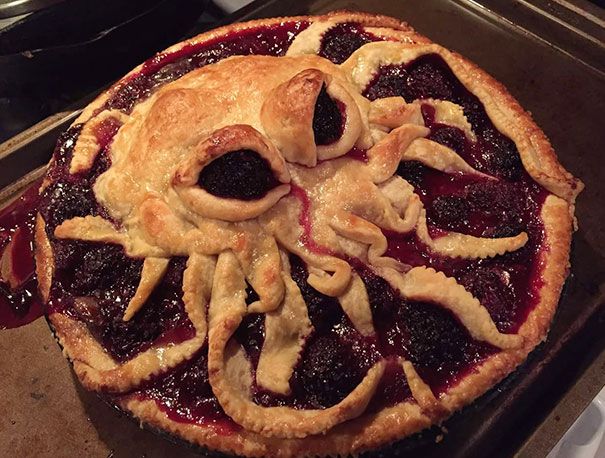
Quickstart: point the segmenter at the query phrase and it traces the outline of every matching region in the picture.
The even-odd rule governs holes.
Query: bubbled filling
[[[382,39],[364,30],[364,28],[358,24],[354,23],[340,23],[330,28],[323,34],[320,46],[319,55],[330,60],[336,64],[341,64],[356,50],[365,44],[375,41],[380,41]]]
[[[133,393],[128,393],[128,396],[133,396],[140,400],[153,399],[162,411],[172,420],[183,423],[197,424],[212,427],[218,434],[227,435],[239,430],[239,426],[228,416],[224,412],[213,393],[209,382],[208,369],[207,346],[204,346],[189,360],[178,365],[159,377],[155,377],[146,382]],[[120,400],[120,395],[115,398]]]
[[[268,162],[255,151],[244,149],[226,153],[208,164],[202,170],[198,179],[198,185],[211,194],[218,197],[243,200],[253,200],[262,198],[272,189],[280,184],[276,178]]]
[[[461,105],[478,139],[472,143],[458,127],[436,123],[430,107],[423,107],[424,121],[431,131],[428,138],[453,149],[475,168],[499,180],[440,173],[415,162],[403,162],[396,172],[413,185],[426,207],[430,236],[437,237],[450,230],[485,237],[506,237],[526,230],[530,239],[525,247],[515,252],[482,260],[450,259],[435,254],[413,234],[386,233],[389,243],[387,254],[413,266],[429,265],[456,279],[484,304],[501,332],[515,332],[536,303],[541,280],[538,259],[543,240],[543,225],[538,215],[547,193],[525,173],[515,144],[493,126],[480,101],[461,84],[440,56],[427,54],[407,64],[382,67],[363,93],[370,99],[399,95],[408,101],[430,98],[448,100]],[[436,395],[444,392],[497,350],[473,339],[454,315],[438,304],[408,301],[398,295],[386,282],[361,266],[356,267],[368,290],[377,335],[366,337],[357,332],[336,300],[318,292],[305,282],[309,271],[301,259],[291,255],[292,275],[306,302],[314,330],[306,342],[290,382],[292,394],[286,397],[252,386],[253,401],[261,405],[324,409],[343,400],[361,381],[369,369],[380,359],[386,359],[386,371],[368,408],[371,412],[413,398],[398,359],[409,360]],[[55,240],[53,232],[60,223],[75,216],[108,215],[95,198],[92,187],[97,177],[111,165],[109,151],[116,126],[110,124],[97,133],[103,149],[89,172],[70,176],[67,168],[82,125],[75,125],[60,137],[48,175],[52,183],[42,193],[40,207],[56,257],[57,273],[51,294],[50,312],[64,313],[85,323],[104,348],[119,361],[124,361],[157,344],[183,341],[194,333],[182,302],[182,277],[185,259],[174,258],[163,281],[130,322],[123,322],[122,315],[137,286],[143,260],[128,257],[119,246]],[[283,55],[296,34],[308,26],[307,22],[292,22],[250,29],[153,57],[114,90],[104,106],[127,112],[161,86],[193,70],[232,55],[260,54]],[[207,368],[207,345],[190,360],[150,380],[130,395],[153,400],[174,421],[216,425],[226,435],[238,428],[223,412],[209,386]],[[200,185],[212,193],[230,198],[251,199],[264,195],[274,184],[254,152],[242,150],[234,156],[216,164],[216,171],[200,178]],[[329,30],[322,38],[320,54],[334,62],[344,62],[360,45],[379,39],[354,24],[341,24]],[[330,144],[342,136],[343,112],[323,88],[318,99],[313,127],[317,144]],[[264,343],[264,315],[246,315],[234,337],[243,347],[255,369]],[[225,177],[241,174],[252,182],[236,190],[225,184]],[[311,221],[301,212],[300,220],[310,245]],[[367,161],[365,151],[355,151],[352,157]],[[293,193],[305,204],[304,190],[293,189]],[[249,287],[248,302],[253,302],[256,293]],[[330,253],[329,248],[316,246],[317,252]]]

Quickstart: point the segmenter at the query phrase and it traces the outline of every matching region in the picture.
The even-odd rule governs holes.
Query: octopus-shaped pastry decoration
[[[426,54],[439,54],[463,82],[466,72],[439,46],[385,42],[365,44],[340,65],[309,53],[297,38],[285,57],[253,56],[233,57],[191,72],[161,88],[127,115],[117,110],[105,110],[87,122],[76,143],[69,171],[74,174],[90,169],[101,148],[93,131],[108,122],[120,127],[111,146],[111,167],[97,178],[93,191],[112,219],[91,215],[66,220],[54,230],[57,238],[120,244],[129,256],[145,259],[139,284],[122,317],[125,322],[133,318],[162,279],[171,258],[182,255],[188,259],[183,278],[183,300],[196,334],[183,342],[152,348],[121,364],[104,354],[101,365],[90,365],[85,358],[76,362],[90,385],[116,392],[128,391],[152,375],[161,373],[192,357],[207,341],[210,384],[221,406],[233,420],[252,432],[294,438],[317,434],[360,414],[371,399],[385,368],[385,361],[376,362],[358,386],[339,403],[325,409],[311,410],[261,406],[251,400],[251,385],[285,396],[290,392],[289,381],[313,326],[300,290],[291,277],[289,254],[300,256],[308,266],[308,283],[320,293],[337,299],[354,327],[365,337],[375,333],[367,290],[351,260],[357,260],[386,281],[405,298],[439,304],[452,312],[473,338],[504,350],[522,345],[521,336],[499,332],[485,307],[454,279],[427,267],[412,267],[386,255],[385,230],[403,234],[415,231],[419,239],[437,254],[456,258],[486,258],[520,249],[529,240],[525,232],[502,238],[483,238],[451,232],[430,237],[424,207],[413,186],[395,173],[401,161],[417,161],[447,174],[468,174],[493,179],[474,169],[453,150],[431,140],[421,112],[422,105],[432,107],[436,121],[458,127],[473,142],[474,133],[460,106],[448,101],[428,99],[406,103],[401,96],[370,100],[361,94],[380,66],[406,63]],[[255,371],[233,336],[246,314],[264,313],[265,339]],[[417,375],[411,361],[400,360],[414,396],[425,409],[437,403],[432,391]],[[246,303],[248,284],[257,294],[258,300]],[[220,175],[225,166],[234,173]]]

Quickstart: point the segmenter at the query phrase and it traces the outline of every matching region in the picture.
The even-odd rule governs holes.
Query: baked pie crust
[[[429,41],[396,19],[360,13],[338,12],[323,16],[266,19],[219,28],[178,44],[132,71],[88,106],[60,142],[41,190],[43,204],[36,224],[36,260],[41,293],[49,305],[49,321],[84,387],[101,393],[140,421],[210,449],[249,456],[304,456],[349,454],[379,447],[438,423],[482,394],[516,368],[546,336],[567,273],[575,199],[583,185],[562,168],[544,134],[501,84],[464,58]],[[436,204],[427,204],[431,190],[424,191],[400,169],[406,163],[446,181],[467,180],[465,189],[505,189],[509,182],[530,183],[524,193],[534,229],[513,228],[506,234],[458,232],[437,223]],[[474,284],[445,271],[448,263],[467,263],[467,270],[499,271],[498,260],[512,258],[525,249],[533,267],[525,272],[523,300],[532,302],[507,325],[472,292]],[[446,314],[461,330],[451,334],[480,355],[451,370],[445,383],[422,375],[442,373],[428,364],[437,345],[416,336],[414,328],[438,329],[433,313]],[[220,411],[219,420],[211,415],[188,418],[189,406],[162,401],[171,374],[198,358],[207,373],[207,404]],[[159,310],[163,328],[131,351],[115,349],[109,329],[147,331],[136,323],[148,303],[155,303],[182,281],[182,295],[172,294],[185,321],[173,326]],[[404,71],[424,56],[448,67],[459,83],[440,81],[445,72],[413,84],[431,94],[422,98],[372,93],[384,71]],[[190,64],[197,49],[229,42],[248,31],[281,31],[289,33],[285,48],[255,53],[254,48],[214,62],[171,70],[170,66]],[[466,157],[448,140],[435,139],[433,126],[462,135],[466,146],[479,144],[484,131],[517,151],[521,163],[507,162],[498,171]],[[377,291],[405,309],[440,310],[423,315],[404,332],[385,343],[382,333],[393,331],[394,310],[381,311]],[[433,96],[445,88],[476,99],[485,110],[484,120],[470,119],[467,103]],[[117,292],[111,271],[131,262],[137,281]],[[392,241],[415,236],[413,245],[425,254],[423,263],[399,254]],[[318,372],[327,360],[358,375],[344,376],[346,392],[331,393],[341,377]],[[343,316],[329,331],[321,330],[329,303]],[[240,160],[235,183],[219,169]],[[242,170],[261,167],[252,189],[244,189],[251,178]],[[392,402],[382,400],[389,386],[401,389]],[[250,350],[253,332],[262,333],[258,351]],[[312,389],[325,390],[330,402],[317,401]],[[93,211],[81,211],[81,202],[94,202]],[[169,77],[144,85],[163,70]],[[116,304],[109,317],[99,304]],[[515,166],[525,179],[506,175]],[[445,198],[445,215],[457,207]],[[384,350],[404,341],[405,349]],[[300,388],[300,378],[316,388]],[[515,273],[504,272],[513,287]],[[419,356],[414,341],[427,351]],[[335,37],[330,50],[325,37]]]

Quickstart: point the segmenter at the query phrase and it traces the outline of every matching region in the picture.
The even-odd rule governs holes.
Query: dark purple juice
[[[342,23],[336,25],[328,30],[322,37],[319,53],[320,56],[328,59],[337,64],[341,64],[356,50],[365,44],[375,41],[381,41],[383,39],[365,31],[363,27],[355,23]]]
[[[495,128],[478,98],[467,90],[438,55],[425,55],[405,65],[382,66],[363,93],[370,99],[399,95],[407,101],[429,98],[448,100],[461,105],[478,139],[472,142],[459,128],[435,122],[434,112],[428,104],[421,108],[425,123],[430,129],[429,139],[451,148],[476,169],[496,178],[441,173],[416,162],[402,162],[396,173],[414,186],[425,207],[430,236],[436,238],[452,231],[482,237],[509,237],[525,231],[530,239],[522,249],[489,259],[469,260],[447,258],[432,252],[415,234],[399,234],[385,231],[388,241],[387,255],[413,266],[427,265],[455,278],[483,303],[501,332],[515,332],[537,302],[542,277],[538,257],[543,247],[543,225],[538,216],[547,193],[524,172],[515,144]],[[83,323],[113,358],[121,363],[154,346],[179,343],[196,335],[182,301],[182,283],[186,258],[173,257],[165,275],[144,306],[126,323],[122,316],[140,281],[143,259],[129,257],[120,246],[54,238],[54,228],[72,217],[94,215],[110,218],[91,190],[97,177],[110,167],[112,141],[122,124],[110,117],[94,131],[101,149],[90,171],[70,175],[69,166],[82,125],[74,125],[59,138],[48,173],[49,185],[37,197],[38,182],[17,201],[0,213],[0,250],[10,245],[14,287],[0,281],[0,328],[23,325],[44,312],[37,297],[32,250],[33,221],[38,207],[46,225],[46,232],[53,248],[56,269],[48,306],[51,313],[63,313]],[[357,331],[336,299],[322,294],[307,284],[308,266],[298,257],[290,256],[291,273],[305,301],[314,330],[305,343],[290,382],[291,394],[287,397],[252,387],[253,401],[264,406],[288,406],[298,409],[325,409],[343,400],[378,361],[386,360],[386,371],[368,408],[372,412],[413,398],[399,360],[407,359],[438,396],[499,350],[473,339],[454,314],[435,303],[408,301],[357,260],[351,262],[367,287],[376,335],[364,336]],[[303,21],[251,28],[199,43],[186,45],[178,51],[158,54],[113,89],[102,109],[116,109],[128,113],[160,87],[196,69],[234,55],[284,55],[295,36],[310,24]],[[128,396],[152,400],[174,421],[215,426],[218,434],[228,434],[240,429],[222,410],[208,381],[206,345],[194,357],[163,374],[154,377]],[[213,194],[228,198],[257,199],[278,184],[266,163],[253,151],[240,149],[217,159],[201,173],[199,184]],[[361,25],[349,23],[335,26],[322,37],[319,54],[338,64],[344,61],[363,44],[382,39],[365,31]],[[330,98],[324,87],[317,102],[313,125],[316,144],[327,145],[340,139],[346,119],[342,104]],[[242,321],[233,338],[242,345],[255,372],[265,338],[264,314],[249,314]],[[311,203],[304,189],[292,184],[291,196],[300,201],[301,243],[317,254],[334,254],[330,248],[318,245],[312,238]],[[346,157],[367,163],[366,151],[353,148]],[[259,298],[249,286],[248,303]]]
[[[227,435],[237,431],[241,428],[225,414],[213,393],[208,378],[207,346],[204,346],[194,357],[172,369],[165,374],[153,378],[132,394],[141,400],[150,399],[155,400],[161,410],[165,412],[170,419],[178,422],[198,424],[213,427],[218,434]]]
[[[229,33],[214,39],[184,46],[179,51],[161,53],[145,62],[141,70],[131,75],[113,90],[112,94],[104,105],[104,109],[118,109],[128,113],[132,110],[135,104],[151,95],[156,89],[165,84],[179,78],[193,70],[219,61],[230,56],[241,55],[261,55],[282,56],[298,33],[308,27],[309,23],[304,21],[300,21],[251,28]]]
[[[40,185],[40,179],[31,185],[19,198],[0,211],[0,329],[19,327],[28,323],[43,315],[44,309],[42,302],[38,296],[33,251],[33,238],[34,224],[38,202],[38,189]],[[7,275],[10,279],[4,278]]]

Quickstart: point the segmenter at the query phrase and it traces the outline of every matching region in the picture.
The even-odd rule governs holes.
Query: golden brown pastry
[[[583,185],[562,168],[543,133],[502,86],[466,59],[430,42],[396,19],[343,11],[324,16],[269,19],[220,28],[175,45],[132,71],[89,105],[60,140],[44,183],[36,231],[38,274],[53,327],[83,386],[102,393],[142,422],[211,449],[248,456],[287,456],[344,455],[378,447],[438,423],[482,394],[516,368],[547,334],[567,271],[575,198]]]

